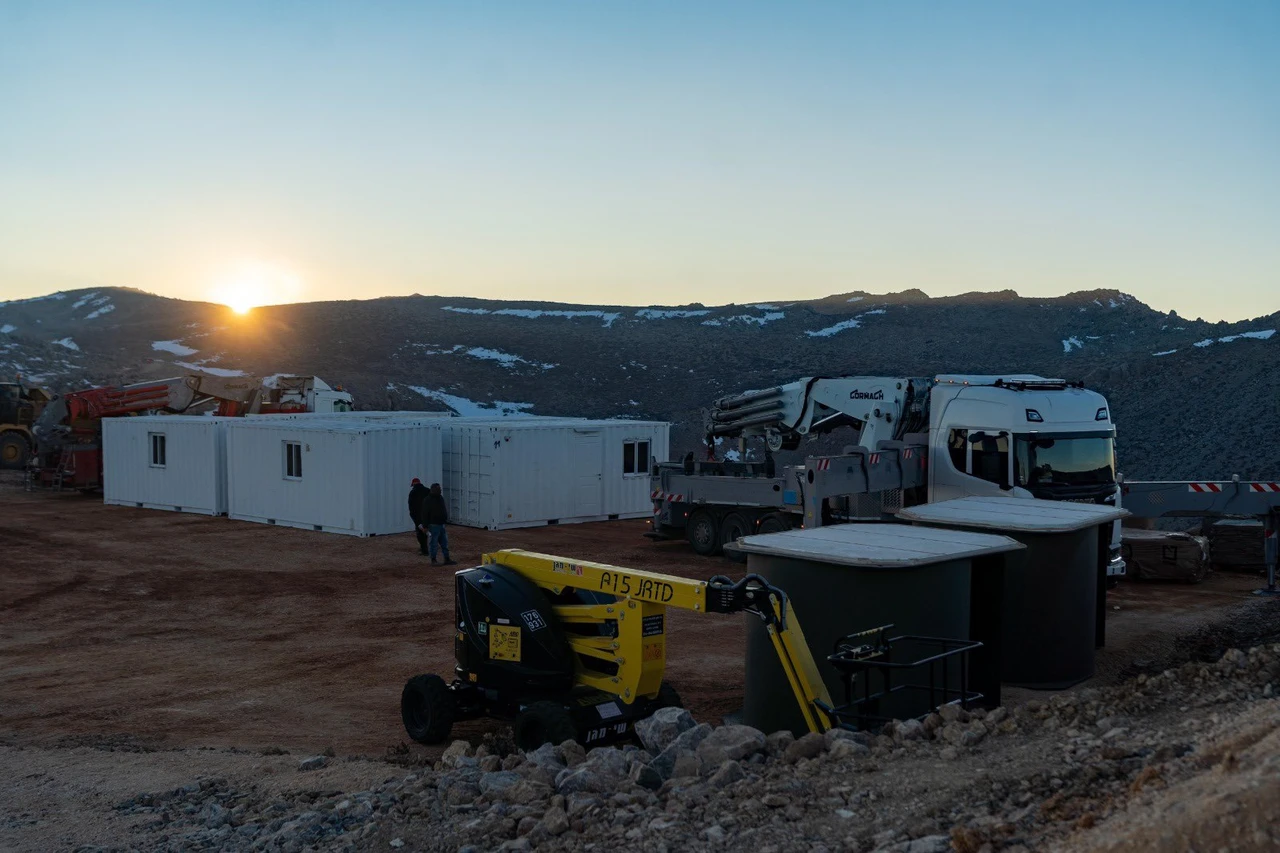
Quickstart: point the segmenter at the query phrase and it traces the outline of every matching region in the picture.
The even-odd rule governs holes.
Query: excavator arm
[[[585,590],[613,600],[602,603],[555,605],[555,615],[565,626],[604,625],[606,630],[590,633],[571,633],[569,643],[579,660],[576,682],[613,694],[627,702],[658,695],[665,667],[666,637],[665,610],[670,607],[701,613],[750,613],[760,618],[769,634],[810,731],[822,732],[832,727],[832,721],[823,709],[831,707],[831,700],[786,594],[755,574],[734,582],[723,576],[703,581],[512,549],[484,555],[483,564],[507,567],[558,598],[568,589]],[[604,668],[582,665],[584,657],[610,665]]]

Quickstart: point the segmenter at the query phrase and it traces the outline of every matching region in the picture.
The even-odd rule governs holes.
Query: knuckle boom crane
[[[691,452],[680,462],[655,462],[651,475],[654,510],[650,539],[687,539],[698,554],[713,555],[743,536],[866,518],[879,520],[906,505],[974,495],[1000,495],[1114,504],[1119,496],[1114,451],[1115,430],[1106,398],[1079,383],[1031,375],[945,375],[926,378],[894,377],[806,377],[784,385],[722,397],[703,415],[708,459],[698,460]],[[838,455],[809,455],[792,465],[775,465],[774,452],[799,450],[802,440],[840,429],[854,430],[858,441]],[[1109,575],[1123,575],[1118,522],[1114,531]],[[747,441],[757,439],[764,443],[764,461],[747,461]],[[738,447],[716,460],[715,445],[736,438]]]

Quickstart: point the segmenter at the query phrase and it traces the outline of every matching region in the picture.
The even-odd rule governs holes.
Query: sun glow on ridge
[[[294,301],[301,292],[301,280],[297,275],[285,267],[255,261],[241,264],[218,277],[210,289],[210,295],[213,300],[227,306],[238,315],[245,315],[258,306]]]

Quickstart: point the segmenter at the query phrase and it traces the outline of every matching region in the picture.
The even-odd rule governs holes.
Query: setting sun
[[[298,276],[285,267],[258,262],[247,262],[219,277],[211,289],[211,298],[231,308],[235,313],[245,315],[258,306],[294,301],[301,292],[301,282]]]

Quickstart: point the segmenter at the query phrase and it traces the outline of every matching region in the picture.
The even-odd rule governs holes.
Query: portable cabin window
[[[166,443],[166,435],[162,433],[148,433],[149,439],[150,467],[166,467],[167,462]]]
[[[650,467],[650,441],[626,441],[623,445],[623,475],[648,475]]]
[[[289,479],[302,479],[302,446],[300,442],[286,441],[283,443],[284,455],[284,478]]]

